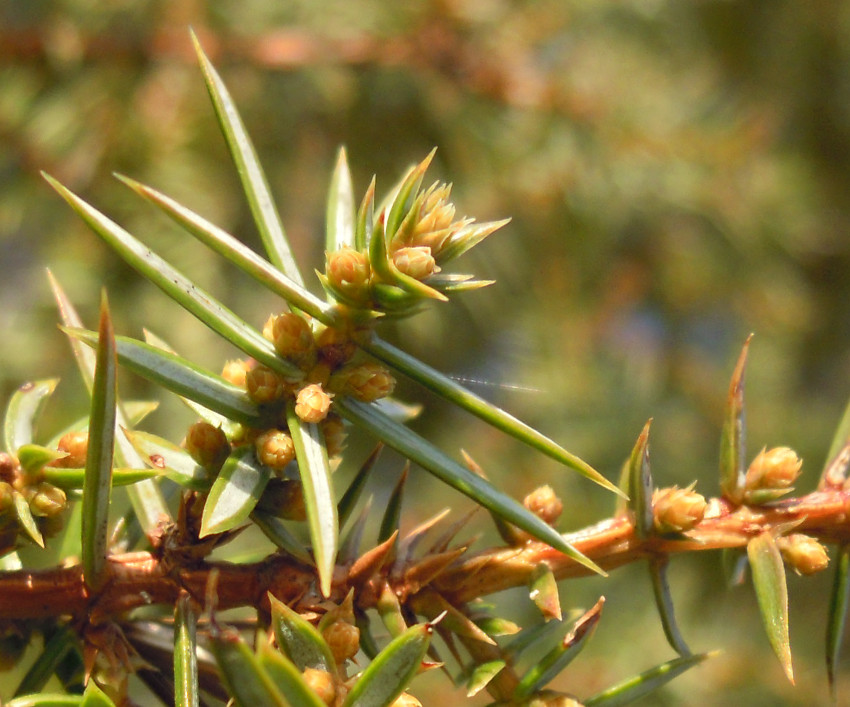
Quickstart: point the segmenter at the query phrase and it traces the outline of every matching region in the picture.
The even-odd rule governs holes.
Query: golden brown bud
[[[88,431],[76,431],[65,434],[59,441],[57,447],[59,451],[66,452],[68,456],[56,461],[56,465],[65,468],[81,468],[86,466],[88,439]]]
[[[265,366],[259,365],[248,372],[246,376],[246,390],[251,399],[259,404],[270,403],[281,399],[289,389],[290,385],[286,379]]]
[[[356,626],[345,621],[339,620],[333,622],[323,629],[322,634],[329,646],[336,662],[339,664],[355,656],[359,650],[360,631]]]
[[[303,387],[298,393],[296,400],[295,411],[299,418],[306,422],[315,423],[323,421],[328,413],[331,403],[331,397],[319,384],[311,384]]]
[[[344,450],[346,445],[347,431],[344,422],[338,415],[331,413],[322,421],[321,425],[326,444],[327,451],[329,457],[335,457],[341,455]]]
[[[332,388],[339,391],[350,395],[363,402],[372,402],[391,394],[395,386],[395,380],[387,368],[373,362],[367,362],[360,364],[353,364],[345,367],[332,376],[331,383]]]
[[[247,359],[231,360],[226,362],[221,374],[223,378],[231,383],[240,387],[245,387],[246,383],[246,376],[249,370],[253,368],[255,364],[254,360]]]
[[[829,560],[826,548],[815,539],[804,534],[793,534],[777,538],[776,543],[786,564],[800,575],[808,575],[821,571],[827,567]]]
[[[536,489],[526,496],[523,502],[524,506],[534,514],[550,525],[553,525],[563,510],[563,504],[550,486],[545,485]]]
[[[306,683],[318,696],[326,705],[332,705],[336,696],[336,687],[334,678],[329,672],[307,667],[302,674]]]
[[[413,246],[401,248],[395,251],[392,256],[393,262],[400,272],[418,280],[426,278],[438,270],[434,257],[432,256],[430,247],[426,246]]]
[[[282,356],[293,360],[297,362],[309,357],[315,351],[315,344],[311,328],[305,318],[292,312],[288,312],[271,318],[271,338],[277,352]]]
[[[185,438],[184,445],[187,451],[197,463],[208,469],[217,470],[223,464],[230,452],[230,445],[225,434],[221,429],[203,421],[199,421],[190,426]]]
[[[749,491],[764,489],[785,489],[791,486],[800,473],[802,461],[793,450],[787,447],[779,447],[768,450],[763,449],[755,458],[747,470],[745,480],[745,489]]]
[[[295,445],[289,432],[275,429],[270,429],[259,435],[254,441],[257,458],[263,464],[277,471],[283,470],[295,457]]]
[[[47,482],[40,482],[37,486],[34,494],[29,500],[30,509],[33,515],[39,517],[52,517],[61,513],[66,507],[66,495],[63,490]]]
[[[4,481],[0,481],[0,514],[14,506],[14,490],[11,484]]]
[[[346,294],[356,299],[361,299],[367,296],[371,270],[367,255],[347,246],[339,250],[326,254],[326,275],[330,283]]]
[[[307,518],[302,485],[300,481],[286,479],[272,478],[268,483],[257,505],[257,509],[264,511],[279,518],[298,521],[303,521]]]
[[[652,501],[655,528],[661,533],[680,532],[688,531],[697,525],[703,519],[707,504],[704,497],[693,490],[695,483],[684,489],[673,487],[654,490]]]
[[[422,704],[419,700],[409,693],[403,692],[395,701],[391,703],[390,707],[422,707]]]

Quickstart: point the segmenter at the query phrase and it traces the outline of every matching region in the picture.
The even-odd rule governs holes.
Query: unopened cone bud
[[[422,707],[422,703],[415,697],[409,693],[404,692],[393,702],[391,703],[390,707]]]
[[[750,491],[765,489],[784,489],[790,487],[800,474],[802,461],[793,450],[787,447],[779,447],[766,450],[762,450],[753,461],[746,472],[745,483],[745,490]]]
[[[321,425],[326,444],[327,451],[329,457],[335,457],[341,455],[345,448],[348,434],[344,422],[338,415],[331,413],[322,421]]]
[[[551,525],[555,523],[557,519],[563,511],[563,504],[550,486],[545,485],[536,489],[524,498],[523,504],[527,509],[547,523]]]
[[[257,458],[263,464],[277,471],[282,471],[295,457],[295,447],[291,435],[286,431],[272,429],[264,432],[257,437],[254,442]]]
[[[290,388],[288,381],[277,373],[262,365],[258,365],[247,373],[245,382],[247,393],[252,400],[260,404],[267,404],[281,399]]]
[[[326,257],[326,275],[330,283],[346,294],[358,300],[367,294],[371,271],[367,255],[347,246],[343,246],[340,250],[328,253]]]
[[[249,370],[253,368],[255,364],[252,360],[246,360],[240,359],[227,361],[224,366],[221,374],[224,379],[237,386],[241,387],[245,387],[246,383],[246,376]]]
[[[423,280],[438,270],[435,260],[431,253],[431,248],[427,246],[412,246],[401,248],[395,251],[392,256],[393,262],[399,271],[418,280]]]
[[[273,478],[268,483],[257,505],[257,509],[283,519],[299,521],[304,521],[307,517],[302,484],[298,481],[287,479]]]
[[[359,650],[360,631],[356,626],[345,621],[338,620],[327,626],[322,632],[323,637],[329,646],[336,662],[339,664],[355,656]]]
[[[388,370],[379,364],[372,362],[361,363],[345,367],[332,377],[331,382],[332,387],[352,396],[363,402],[372,402],[391,394],[395,386],[395,380]]]
[[[791,534],[791,535],[778,538],[776,542],[785,563],[799,574],[804,575],[814,574],[825,569],[830,561],[826,548],[815,539],[804,534]]]
[[[674,487],[654,490],[652,501],[655,528],[661,533],[678,532],[684,532],[690,530],[703,520],[707,504],[705,498],[700,494],[693,491],[693,484],[689,488],[681,489]]]
[[[288,312],[271,318],[271,339],[278,354],[284,357],[289,358],[297,362],[309,357],[315,349],[315,344],[309,323],[301,316],[292,312]]]
[[[230,452],[230,445],[224,432],[220,429],[206,422],[200,421],[191,426],[187,432],[184,444],[187,451],[197,463],[208,469],[217,470],[224,462]]]
[[[298,393],[296,400],[295,411],[299,418],[304,421],[310,423],[318,423],[325,419],[330,408],[331,402],[331,397],[319,384],[310,384],[302,388]]]
[[[303,676],[304,680],[311,690],[316,693],[321,700],[327,705],[332,705],[336,696],[336,689],[334,677],[329,672],[308,667],[304,669]]]
[[[29,500],[30,509],[33,515],[39,517],[52,517],[58,515],[65,509],[67,504],[66,495],[63,490],[47,482],[40,482],[35,490],[35,493]]]
[[[62,452],[66,452],[68,456],[61,459],[57,460],[56,464],[64,468],[81,468],[86,466],[88,439],[88,431],[76,431],[65,434],[58,442],[57,449]]]
[[[14,505],[14,490],[11,484],[4,481],[0,481],[0,514],[13,507]]]

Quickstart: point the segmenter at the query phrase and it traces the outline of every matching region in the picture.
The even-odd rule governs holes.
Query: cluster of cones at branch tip
[[[487,690],[494,706],[607,707],[631,703],[711,656],[690,651],[676,622],[666,571],[673,554],[722,549],[739,567],[748,565],[770,642],[792,682],[785,566],[802,575],[823,571],[830,561],[824,542],[839,546],[828,627],[827,670],[832,694],[850,590],[850,526],[847,522],[850,415],[840,425],[817,491],[798,498],[791,495],[803,462],[787,446],[763,450],[746,466],[743,386],[748,340],[732,376],[721,437],[721,494],[709,500],[690,486],[656,488],[649,468],[649,422],[639,436],[617,485],[543,435],[377,335],[382,320],[417,314],[428,302],[491,284],[444,268],[504,224],[456,217],[448,184],[422,185],[433,152],[376,204],[374,179],[356,206],[345,152],[341,150],[328,191],[325,270],[317,273],[324,299],[308,290],[294,260],[253,148],[223,81],[197,46],[204,77],[267,253],[261,258],[229,234],[158,191],[121,176],[139,195],[286,303],[260,330],[240,318],[113,221],[49,176],[48,181],[93,230],[145,277],[245,354],[216,373],[200,368],[150,332],[144,341],[115,335],[105,295],[97,331],[87,330],[57,281],[51,277],[63,325],[91,395],[90,415],[43,444],[33,435],[38,416],[56,387],[55,379],[25,384],[13,395],[7,409],[0,460],[0,645],[9,665],[29,656],[10,705],[135,705],[131,674],[167,705],[215,704],[374,707],[420,705],[409,689],[419,672],[441,669],[471,697]],[[555,528],[565,504],[547,484],[519,502],[498,489],[470,456],[460,463],[406,425],[418,410],[391,398],[398,373],[617,494],[612,517],[567,535]],[[577,697],[552,684],[588,642],[603,613],[604,597],[573,621],[565,620],[557,581],[607,571],[634,561],[647,565],[662,626],[675,657],[590,697]],[[365,542],[373,505],[362,497],[384,446],[393,449],[488,511],[502,540],[497,546],[473,549],[474,539],[458,539],[472,516],[450,519],[447,510],[402,535],[401,509],[408,466],[394,481],[374,543]],[[155,405],[118,399],[115,374],[118,364],[178,395],[199,417],[179,444],[136,428]],[[513,587],[525,587],[542,620],[523,627],[501,617],[485,597]],[[345,438],[356,431],[380,440],[365,460],[350,459]],[[247,533],[256,556],[238,562],[228,554],[228,543]],[[34,545],[56,553],[56,566],[33,570]],[[219,612],[236,607],[254,608],[252,618],[224,623]],[[343,491],[339,487],[343,459],[355,472]],[[109,505],[120,492],[127,508],[119,518]],[[63,695],[41,693],[51,679]]]

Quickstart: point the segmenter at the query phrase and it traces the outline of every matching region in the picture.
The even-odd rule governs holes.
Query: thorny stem
[[[63,615],[88,616],[92,624],[105,621],[138,607],[153,604],[174,605],[183,589],[201,601],[211,570],[218,570],[218,606],[222,609],[240,606],[267,607],[267,590],[286,603],[308,605],[319,600],[314,569],[285,555],[273,555],[257,563],[201,562],[192,567],[179,567],[145,551],[110,556],[103,589],[90,596],[79,565],[41,570],[0,572],[0,620],[40,618]],[[628,516],[615,517],[566,536],[575,548],[607,571],[649,556],[746,546],[747,541],[760,533],[799,520],[795,529],[827,543],[850,543],[850,490],[827,489],[767,506],[735,506],[722,499],[712,499],[704,520],[683,539],[648,538],[640,541]],[[547,562],[558,579],[587,576],[591,571],[541,542],[530,541],[521,546],[485,550],[458,560],[427,586],[411,592],[402,582],[393,586],[401,601],[417,612],[428,615],[429,596],[435,591],[455,607],[474,599],[514,587],[526,585],[538,563]],[[360,586],[355,599],[362,610],[374,607],[386,580],[386,572],[380,571]],[[337,567],[331,599],[341,602],[348,590],[346,567]]]

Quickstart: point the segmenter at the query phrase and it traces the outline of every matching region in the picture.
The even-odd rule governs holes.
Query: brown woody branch
[[[86,588],[80,565],[35,571],[21,570],[0,573],[0,620],[44,618],[64,615],[87,616],[94,623],[117,617],[134,608],[152,604],[173,605],[182,591],[187,591],[202,604],[211,571],[217,570],[218,607],[267,606],[266,591],[288,603],[308,606],[318,601],[315,570],[287,556],[273,555],[258,563],[201,562],[192,567],[179,567],[143,551],[111,556],[106,585],[95,595]],[[637,538],[631,519],[625,516],[610,519],[567,536],[574,547],[606,570],[653,556],[745,546],[755,535],[797,522],[796,532],[803,532],[825,543],[850,543],[850,490],[837,489],[820,491],[765,507],[735,506],[722,499],[713,499],[703,521],[687,535],[687,539]],[[541,542],[531,541],[521,546],[486,550],[457,560],[426,587],[393,586],[400,596],[413,610],[426,611],[434,590],[455,606],[502,590],[527,585],[536,565],[546,561],[558,579],[587,576],[590,570]],[[386,571],[380,570],[358,586],[357,603],[363,610],[374,606],[387,579]],[[348,567],[338,567],[331,598],[340,601],[349,589]]]

